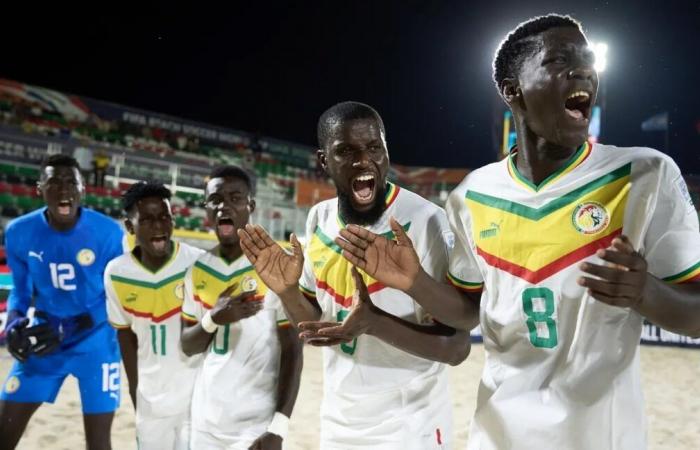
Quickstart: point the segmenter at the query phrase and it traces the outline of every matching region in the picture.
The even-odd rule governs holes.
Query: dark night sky
[[[495,155],[493,118],[498,100],[490,76],[492,54],[503,35],[520,21],[547,12],[569,13],[583,22],[590,39],[607,41],[610,47],[608,70],[602,75],[607,89],[607,109],[603,118],[603,142],[619,145],[645,145],[663,149],[663,133],[645,133],[640,130],[641,121],[657,112],[670,111],[672,123],[671,154],[686,172],[700,173],[700,132],[694,128],[700,117],[699,69],[700,1],[463,1],[412,1],[396,1],[248,2],[222,11],[200,2],[186,9],[165,1],[158,6],[129,7],[114,2],[110,10],[42,11],[41,17],[29,10],[15,20],[4,14],[3,26],[5,41],[0,59],[0,76],[82,95],[313,145],[317,118],[324,109],[341,100],[360,100],[375,106],[386,121],[391,159],[401,164],[472,168],[492,161]]]

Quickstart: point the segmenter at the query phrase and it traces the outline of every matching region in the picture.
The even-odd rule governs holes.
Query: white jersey
[[[643,317],[631,309],[609,306],[590,297],[576,279],[585,275],[579,267],[582,261],[604,264],[595,254],[596,250],[609,247],[614,237],[625,234],[646,259],[650,273],[669,282],[691,281],[700,275],[700,237],[697,216],[678,168],[671,159],[655,150],[584,144],[563,168],[536,187],[518,173],[511,157],[472,172],[448,198],[447,213],[457,239],[450,260],[450,278],[455,286],[468,291],[483,290],[480,306],[480,321],[487,356],[470,437],[469,449],[524,449],[539,448],[584,449],[641,449],[646,447],[645,425],[638,352]]]
[[[447,396],[447,383],[438,389],[417,389],[402,398],[401,389],[410,386],[442,386],[435,378],[445,376],[445,365],[405,352],[373,336],[361,335],[353,343],[323,348],[325,393],[322,414],[322,435],[334,424],[335,436],[341,436],[343,426],[359,438],[368,437],[368,447],[374,434],[392,433],[408,425],[406,415],[417,414],[418,404],[443,401]],[[316,300],[322,311],[321,321],[342,321],[349,311],[355,287],[350,270],[352,265],[342,257],[340,248],[333,242],[344,225],[338,216],[337,198],[319,203],[313,207],[307,219],[305,261],[300,287],[306,296]],[[412,240],[424,269],[435,278],[444,279],[446,275],[448,246],[453,240],[444,210],[411,192],[389,183],[386,201],[387,207],[381,218],[373,225],[367,227],[370,231],[393,237],[388,218],[393,216],[403,227]],[[361,272],[373,303],[384,311],[413,323],[427,324],[433,321],[412,298],[400,291],[388,288]],[[429,432],[432,442],[445,440],[449,435],[449,422],[432,428]],[[360,445],[357,441],[327,440],[322,436],[322,446]],[[397,427],[391,432],[388,426],[382,431],[378,425],[382,423]],[[347,410],[337,410],[339,404],[348,404]],[[448,399],[441,407],[450,410]],[[400,448],[396,445],[382,448]]]
[[[254,316],[235,323],[219,326],[206,353],[195,386],[192,401],[192,427],[195,431],[203,431],[241,440],[253,435],[253,440],[266,431],[276,409],[277,388],[280,360],[280,345],[277,333],[277,328],[289,326],[279,298],[264,285],[245,255],[230,263],[218,255],[207,251],[188,271],[185,283],[185,299],[182,310],[182,319],[195,323],[200,322],[205,313],[215,305],[220,293],[233,284],[239,285],[230,295],[235,296],[247,291],[257,291],[252,301],[263,301],[263,309]]]
[[[104,282],[108,300],[108,315],[110,323],[116,328],[129,328],[136,334],[138,341],[138,357],[137,424],[140,420],[178,415],[189,411],[193,384],[200,358],[187,356],[181,351],[180,340],[181,325],[180,313],[184,297],[184,280],[187,269],[194,263],[202,251],[186,244],[174,242],[175,247],[171,259],[155,273],[144,267],[132,253],[125,254],[111,261],[105,271]]]

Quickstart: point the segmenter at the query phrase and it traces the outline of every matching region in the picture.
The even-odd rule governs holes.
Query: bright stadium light
[[[595,56],[595,61],[594,68],[598,73],[602,72],[606,69],[607,61],[607,57],[608,47],[607,43],[601,42],[595,43],[591,42],[590,46]]]

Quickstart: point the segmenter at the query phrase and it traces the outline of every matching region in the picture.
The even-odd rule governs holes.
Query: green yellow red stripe
[[[300,284],[299,283],[299,288],[302,293],[302,294],[316,298],[316,294],[315,290],[311,290]]]
[[[318,279],[317,283],[317,287],[322,290],[329,294],[334,300],[338,304],[348,309],[352,304],[353,294],[346,297],[339,293],[331,286],[326,282]],[[370,295],[381,290],[385,288],[385,286],[379,282],[375,282],[367,285],[367,290]]]
[[[398,195],[400,188],[396,185],[390,182],[387,182],[387,190],[385,196],[385,203],[387,208],[392,205]]]
[[[181,311],[181,307],[178,306],[160,315],[155,315],[149,311],[139,311],[131,308],[123,307],[125,311],[126,311],[137,317],[146,318],[151,320],[156,323],[161,322],[173,316]]]
[[[447,280],[454,286],[463,291],[468,292],[480,292],[483,288],[483,282],[468,282],[460,279],[448,272],[447,275]]]
[[[599,249],[610,247],[613,239],[622,234],[622,229],[620,228],[597,240],[591,242],[557,259],[537,270],[532,270],[488,253],[477,246],[477,254],[483,258],[487,264],[525,280],[531,283],[536,284],[579,261],[594,254]]]
[[[557,198],[538,208],[534,208],[529,206],[474,191],[468,190],[465,195],[465,200],[471,200],[492,208],[500,209],[500,210],[524,217],[528,219],[537,221],[551,214],[556,211],[577,201],[581,198],[595,190],[603,186],[611,183],[619,179],[630,175],[631,171],[631,164],[625,164],[617,169],[598,178],[562,196]]]
[[[114,322],[110,321],[109,320],[110,325],[114,328],[120,330],[130,329],[130,325],[122,324],[118,324]]]
[[[677,274],[667,277],[663,278],[663,281],[671,283],[676,283],[693,282],[700,281],[700,261],[687,269]]]
[[[186,321],[192,323],[197,323],[199,322],[196,317],[187,313],[183,311],[181,311],[181,318]]]

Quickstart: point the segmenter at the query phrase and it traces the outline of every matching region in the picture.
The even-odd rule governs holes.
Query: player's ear
[[[501,95],[506,102],[511,108],[519,103],[519,102],[522,97],[522,93],[517,79],[511,78],[505,78],[500,85],[500,91]]]
[[[252,214],[255,210],[256,206],[256,202],[255,199],[251,198],[249,202],[248,207],[249,214]]]
[[[134,227],[132,222],[131,219],[127,216],[124,221],[125,227],[129,234],[135,234]]]
[[[319,163],[323,169],[323,170],[327,172],[327,155],[325,150],[323,149],[318,149],[317,152],[317,158]]]

